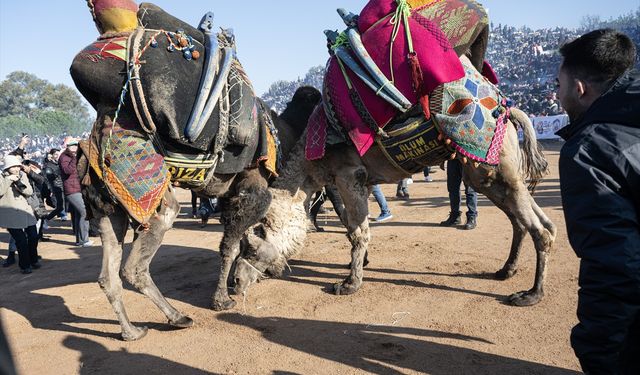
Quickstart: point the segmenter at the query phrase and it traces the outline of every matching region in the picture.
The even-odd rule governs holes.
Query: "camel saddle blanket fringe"
[[[444,83],[456,81],[465,76],[465,71],[459,59],[488,25],[488,18],[482,6],[473,0],[431,1],[408,1],[407,30],[397,12],[400,1],[392,0],[371,0],[355,20],[362,44],[371,59],[390,83],[413,105]],[[356,72],[344,66],[335,49],[344,45],[344,36],[342,44],[338,36],[338,41],[332,45],[332,57],[328,61],[323,90],[324,116],[317,112],[309,124],[316,124],[316,130],[307,132],[307,140],[311,141],[307,151],[307,158],[319,158],[323,153],[320,140],[326,131],[321,128],[327,124],[343,127],[361,156],[365,154],[379,133],[378,127],[386,127],[398,114],[399,110],[377,94],[385,89],[385,84],[378,90],[372,90]],[[414,70],[421,72],[421,87],[416,87]],[[353,52],[349,51],[351,60],[357,60]],[[487,64],[487,73],[495,77]],[[415,56],[411,62],[407,56]]]
[[[117,122],[113,128],[111,121],[106,121],[100,129],[95,129],[90,141],[81,142],[82,151],[88,158],[90,166],[106,186],[113,199],[120,203],[135,220],[142,224],[146,224],[155,213],[171,181],[169,171],[162,155],[157,153],[153,144],[146,135],[140,132],[136,123]]]

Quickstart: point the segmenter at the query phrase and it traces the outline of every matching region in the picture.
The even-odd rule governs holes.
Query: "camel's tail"
[[[511,113],[511,121],[518,127],[522,128],[523,132],[523,146],[521,152],[521,166],[525,176],[529,181],[528,189],[533,192],[540,181],[548,172],[548,163],[544,156],[542,150],[537,141],[535,133],[531,122],[526,113],[516,108],[512,108]]]

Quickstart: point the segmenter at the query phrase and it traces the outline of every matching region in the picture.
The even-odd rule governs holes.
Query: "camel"
[[[243,240],[243,251],[238,261],[234,276],[236,293],[245,294],[250,285],[260,280],[267,274],[277,276],[281,274],[288,259],[302,249],[306,235],[307,217],[299,214],[308,195],[327,184],[336,186],[345,204],[347,237],[352,246],[351,252],[350,275],[342,282],[334,285],[335,295],[348,295],[356,292],[362,285],[366,254],[370,239],[367,199],[373,184],[392,183],[410,176],[394,167],[376,144],[361,158],[352,145],[344,144],[327,149],[323,159],[312,161],[306,160],[304,150],[305,144],[303,136],[291,153],[283,171],[270,188],[274,198],[265,218],[246,233]],[[534,130],[527,115],[523,112],[513,108],[500,155],[500,164],[495,167],[468,162],[464,164],[464,181],[489,199],[506,214],[512,224],[513,234],[509,257],[501,269],[494,274],[497,280],[506,280],[516,273],[522,241],[528,232],[534,241],[537,258],[534,284],[531,289],[512,294],[506,299],[511,305],[528,306],[536,304],[543,298],[547,259],[556,236],[556,227],[543,212],[533,199],[526,183],[533,189],[546,173],[547,163],[537,144]],[[516,127],[523,129],[524,138],[523,147],[519,146]],[[291,217],[290,221],[283,221],[281,217]]]
[[[411,175],[407,171],[391,163],[377,141],[362,154],[348,141],[326,146],[325,155],[316,160],[306,160],[304,135],[290,155],[283,172],[272,186],[272,195],[290,204],[272,204],[265,218],[246,233],[234,277],[236,293],[245,293],[249,286],[267,274],[280,275],[287,259],[297,253],[303,246],[305,234],[303,218],[293,213],[296,202],[307,200],[310,193],[325,185],[336,186],[345,204],[347,237],[352,246],[351,251],[350,275],[342,282],[334,285],[335,294],[346,295],[354,293],[362,286],[363,269],[367,262],[367,250],[370,239],[367,200],[373,184],[394,183]],[[507,215],[512,225],[513,235],[509,257],[501,269],[494,274],[497,279],[506,280],[516,273],[519,254],[524,236],[529,233],[534,241],[537,257],[534,285],[531,289],[511,294],[507,299],[512,305],[527,306],[537,304],[544,297],[544,283],[549,253],[556,236],[556,228],[532,198],[533,189],[546,173],[548,164],[537,144],[534,131],[527,115],[514,107],[505,117],[507,125],[497,164],[468,162],[467,158],[452,149],[427,162],[437,165],[452,157],[460,158],[464,165],[464,182],[486,196]],[[481,72],[495,82],[496,78],[491,69],[485,70],[484,58],[488,39],[488,17],[485,9],[474,0],[435,3],[417,0],[409,3],[418,7],[408,17],[426,17],[438,22],[462,63],[466,65],[467,75]],[[349,29],[365,24],[363,33],[387,22],[395,7],[393,2],[371,0],[359,17],[338,9]],[[468,25],[471,38],[458,40],[459,34],[439,12],[449,6],[463,12],[476,19],[476,23]],[[420,117],[421,102],[404,114],[397,114],[394,124]],[[327,99],[332,85],[329,65],[324,85],[323,101]],[[342,46],[331,41],[333,59],[348,60],[338,55]],[[519,146],[516,127],[522,128],[524,136],[523,148]],[[438,138],[438,144],[446,149],[451,141]],[[287,233],[291,240],[283,241],[280,233]],[[281,222],[280,217],[293,217],[291,222]],[[334,104],[325,102],[324,112],[330,116],[326,109]],[[353,124],[342,124],[344,129],[353,129]],[[385,136],[376,131],[378,141]],[[525,183],[528,179],[530,191]]]
[[[137,289],[152,300],[166,316],[170,325],[181,328],[191,327],[193,320],[175,308],[165,299],[150,277],[149,265],[162,242],[165,232],[170,229],[180,210],[172,187],[168,187],[156,212],[145,225],[135,220],[119,202],[115,200],[94,169],[90,167],[85,153],[78,156],[78,168],[86,205],[98,225],[103,251],[102,267],[98,281],[114,310],[121,326],[123,339],[127,341],[141,339],[146,333],[148,328],[135,326],[128,318],[122,296],[122,283],[119,273],[122,261],[124,239],[129,225],[135,230],[131,252],[122,269],[122,276]],[[197,154],[198,150],[179,145],[164,134],[175,124],[168,122],[177,116],[188,116],[190,109],[179,106],[183,97],[162,94],[152,101],[153,89],[149,94],[149,106],[157,132],[145,133],[130,100],[119,100],[119,96],[126,97],[121,89],[127,78],[120,73],[128,69],[126,60],[104,55],[106,48],[101,48],[99,57],[89,48],[78,54],[72,63],[71,74],[76,86],[98,113],[92,136],[99,138],[111,124],[130,123],[142,138],[160,139],[159,149],[180,148],[187,153]],[[212,301],[214,309],[229,309],[236,303],[228,296],[227,281],[234,261],[239,253],[241,236],[252,225],[264,216],[271,200],[268,184],[274,178],[262,162],[243,167],[239,173],[221,173],[216,170],[204,185],[195,187],[187,185],[182,187],[192,188],[201,196],[209,197],[216,196],[221,203],[224,232],[220,245],[221,269],[218,286]],[[246,79],[235,86],[246,89],[244,99],[258,108],[258,119],[254,118],[256,126],[265,126],[265,121],[271,121],[277,130],[280,153],[286,156],[302,133],[311,112],[320,99],[320,94],[314,89],[305,87],[298,89],[288,107],[280,116],[270,110],[255,96]],[[181,29],[201,46],[204,36],[202,32],[169,15],[154,5],[142,3],[138,15],[138,22],[151,28],[169,30]],[[170,74],[177,69],[183,80],[196,85],[191,92],[195,91],[201,72],[195,69],[190,55],[188,60],[178,56],[175,63],[158,62]],[[173,85],[176,91],[189,89],[172,83],[166,84],[160,81],[160,90]],[[219,118],[213,116],[206,125],[218,127]],[[99,42],[108,45],[113,35],[103,35]],[[160,60],[168,53],[166,48],[156,48]],[[153,55],[148,55],[146,64],[152,64]],[[239,125],[251,128],[253,122]],[[236,59],[234,69],[241,68]],[[233,159],[233,152],[226,160]],[[122,37],[122,32],[115,37]]]

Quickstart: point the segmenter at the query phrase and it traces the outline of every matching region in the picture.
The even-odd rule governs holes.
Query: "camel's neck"
[[[272,186],[273,188],[287,190],[293,195],[302,187],[306,179],[305,166],[306,162],[305,157],[305,133],[295,145],[284,164],[279,176],[274,182]]]

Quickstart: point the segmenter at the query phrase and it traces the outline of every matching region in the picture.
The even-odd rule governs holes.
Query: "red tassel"
[[[423,75],[420,65],[419,61],[415,52],[408,54],[408,58],[411,72],[412,80],[412,84],[414,91],[418,97],[425,117],[428,121],[431,117],[429,106],[429,101],[428,94],[424,88]]]
[[[409,54],[408,57],[410,68],[411,69],[412,85],[414,91],[418,96],[422,96],[423,73],[422,72],[419,61],[415,52]]]

